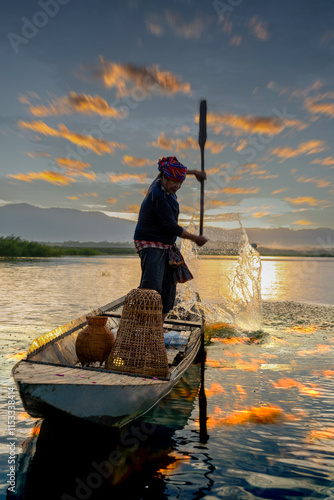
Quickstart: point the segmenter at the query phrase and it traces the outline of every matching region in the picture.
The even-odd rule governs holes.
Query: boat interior
[[[86,315],[39,337],[33,341],[27,355],[27,360],[33,362],[51,364],[62,366],[72,366],[81,367],[76,352],[76,340],[78,335],[87,325]],[[192,321],[182,321],[167,317],[164,326],[165,336],[169,332],[177,332],[185,340],[180,344],[166,345],[166,350],[168,362],[170,368],[178,364],[187,348],[188,341],[193,331],[198,329],[201,325],[199,315],[195,314]],[[113,332],[116,337],[122,311],[122,303],[120,298],[119,304],[114,302],[99,309],[91,312],[91,314],[108,315],[107,327]],[[106,370],[103,364],[101,367],[99,363],[91,363],[89,368]]]

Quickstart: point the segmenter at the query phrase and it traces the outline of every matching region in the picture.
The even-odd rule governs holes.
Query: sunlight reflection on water
[[[161,427],[134,452],[125,447],[128,469],[141,472],[118,490],[119,498],[124,498],[133,481],[130,500],[178,498],[234,499],[311,498],[330,499],[332,494],[334,463],[334,372],[333,368],[334,334],[334,308],[319,305],[334,300],[332,290],[334,261],[330,259],[316,259],[314,264],[309,260],[285,258],[275,259],[263,258],[263,294],[267,300],[263,304],[263,331],[257,338],[237,337],[226,328],[208,329],[206,337],[207,360],[205,376],[208,396],[209,440],[206,444],[199,443],[197,394],[199,378],[198,365],[193,365],[183,382],[153,411],[146,415],[147,422],[159,423]],[[35,259],[0,263],[1,275],[0,289],[5,313],[2,317],[1,340],[2,385],[12,384],[10,370],[15,361],[8,356],[26,350],[33,338],[118,297],[138,285],[140,276],[140,264],[137,256],[129,257],[68,258],[47,260]],[[87,432],[49,424],[50,428],[39,441],[39,460],[35,478],[41,478],[41,469],[54,489],[65,480],[75,484],[75,477],[86,478],[97,455],[100,461],[116,446],[112,440],[101,439],[100,446],[95,435]],[[200,257],[195,284],[205,303],[217,304],[217,289],[222,297],[237,264],[235,257]],[[17,436],[20,441],[31,433],[34,419],[24,417],[23,408],[18,406]],[[277,420],[268,424],[256,423],[256,412],[278,407]],[[0,459],[5,471],[7,450],[3,438]],[[5,418],[6,407],[0,406],[1,416]],[[318,305],[303,304],[296,301],[318,302]],[[64,450],[72,450],[67,459]],[[313,271],[305,273],[305,266]],[[67,471],[74,471],[73,478]]]

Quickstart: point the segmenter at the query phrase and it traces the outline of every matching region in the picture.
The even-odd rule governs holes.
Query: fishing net
[[[162,304],[160,294],[154,290],[142,289],[138,289],[131,290],[126,296],[120,322],[114,347],[106,363],[106,368],[110,370],[127,373],[165,378],[168,376],[168,364],[163,332],[162,319]]]
[[[206,284],[205,301],[197,305],[202,309],[206,319],[206,324],[224,324],[248,330],[256,330],[260,328],[261,322],[261,261],[255,243],[250,243],[246,232],[242,225],[238,214],[234,213],[221,214],[218,223],[220,227],[210,226],[210,216],[206,216],[206,224],[204,228],[204,234],[209,241],[203,247],[199,248],[188,240],[182,240],[182,246],[181,251],[195,279],[179,286],[177,296],[184,309],[190,309],[194,303],[196,290],[201,296],[203,292],[201,276]],[[198,228],[196,218],[188,227],[189,232],[198,233]]]

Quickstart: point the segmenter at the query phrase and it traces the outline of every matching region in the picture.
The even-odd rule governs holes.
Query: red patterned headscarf
[[[186,177],[187,168],[183,164],[179,163],[176,157],[170,157],[164,157],[161,159],[159,159],[158,166],[158,170],[164,174],[167,177],[174,180],[183,181]]]

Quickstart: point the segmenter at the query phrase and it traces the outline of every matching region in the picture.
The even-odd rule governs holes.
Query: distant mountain
[[[135,226],[134,222],[124,220],[110,217],[100,212],[94,211],[86,212],[72,209],[54,208],[40,208],[26,204],[11,204],[0,207],[0,235],[5,236],[14,235],[29,240],[43,242],[58,242],[72,240],[81,242],[88,241],[102,241],[125,242],[132,241]]]
[[[135,223],[127,220],[111,217],[96,211],[85,212],[80,210],[57,208],[40,208],[27,204],[11,204],[0,207],[0,236],[7,236],[12,235],[19,236],[24,239],[42,242],[62,242],[66,241],[89,242],[132,242]],[[327,228],[293,230],[285,228],[270,229],[248,228],[247,232],[249,240],[261,247],[281,249],[287,248],[292,249],[318,248],[323,249],[334,247],[334,230]],[[241,231],[237,229],[229,230],[224,230],[207,226],[203,229],[205,234],[211,241],[224,241],[228,247],[230,242],[240,241]]]
[[[280,249],[289,248],[299,249],[307,247],[314,248],[321,248],[325,249],[334,247],[334,229],[327,228],[307,229],[294,230],[286,228],[268,229],[249,228],[247,231],[248,237],[251,242],[256,242],[263,247]]]
[[[327,228],[307,229],[303,229],[297,230],[286,228],[264,229],[260,228],[247,228],[246,230],[249,241],[255,243],[259,246],[274,249],[287,249],[324,248],[334,248],[334,229]],[[205,235],[213,241],[222,239],[227,242],[240,240],[241,236],[241,229],[232,229],[224,232],[220,228],[206,227],[204,231]]]

